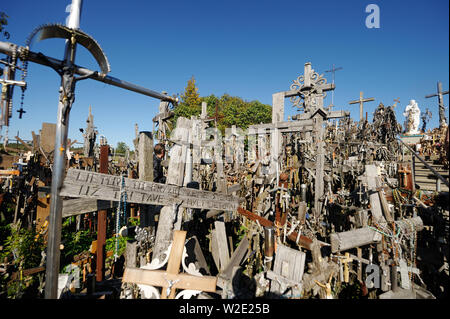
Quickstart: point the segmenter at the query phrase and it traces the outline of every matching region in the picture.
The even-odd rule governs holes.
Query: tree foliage
[[[189,119],[193,116],[198,116],[201,112],[201,100],[196,85],[194,76],[193,75],[189,81],[188,79],[187,85],[184,92],[181,96],[181,100],[174,110],[174,123],[176,123],[177,118],[181,116]]]
[[[116,153],[123,154],[125,154],[128,148],[128,147],[125,142],[118,142],[117,145],[116,149]]]
[[[201,103],[206,101],[207,105],[208,118],[216,118],[218,127],[223,133],[227,127],[234,125],[245,130],[250,125],[254,124],[267,123],[271,122],[272,109],[270,105],[264,104],[258,101],[246,101],[239,97],[231,96],[228,93],[218,97],[213,94],[205,97],[200,97],[196,86],[194,76],[188,82],[184,92],[181,97],[181,102],[174,110],[175,115],[174,124],[180,115],[189,119],[193,116],[200,116],[201,112]]]

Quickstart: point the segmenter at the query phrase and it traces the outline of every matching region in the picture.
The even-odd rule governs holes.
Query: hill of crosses
[[[439,127],[426,129],[431,111],[421,109],[415,100],[403,101],[403,119],[397,119],[395,109],[401,101],[376,101],[360,92],[360,97],[338,110],[333,104],[325,105],[325,98],[340,88],[313,69],[326,67],[306,60],[296,79],[286,79],[286,90],[272,93],[272,105],[224,94],[201,96],[193,76],[180,95],[158,92],[109,75],[110,64],[99,42],[80,28],[81,0],[73,0],[67,24],[48,24],[36,27],[23,46],[0,39],[1,84],[0,209],[0,298],[95,299],[437,299],[448,297],[449,277],[449,133],[443,97],[447,93],[438,81],[437,93],[427,96],[439,112]],[[79,81],[93,81],[158,100],[159,108],[149,127],[128,127],[135,137],[131,146],[121,142],[114,148],[95,124],[92,109],[85,105],[87,119],[80,142],[69,135],[70,114]],[[7,135],[11,120],[28,121],[23,104],[30,64],[40,64],[51,72],[56,71],[60,81],[57,122],[43,122],[38,132],[31,132],[32,140]],[[31,42],[57,38],[66,40],[63,60],[33,51]],[[76,64],[77,48],[81,46],[95,59],[97,69],[92,70]],[[370,121],[364,109],[369,102],[377,105]],[[359,118],[352,119],[349,111],[359,106]],[[6,16],[1,15],[1,33],[5,36]],[[288,106],[295,108],[294,115],[286,116]]]

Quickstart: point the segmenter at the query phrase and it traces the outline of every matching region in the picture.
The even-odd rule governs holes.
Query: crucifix
[[[162,287],[160,299],[175,299],[175,294],[177,289],[186,289],[199,291],[216,292],[217,277],[211,276],[197,276],[181,273],[179,273],[180,267],[182,263],[183,254],[183,250],[185,246],[186,231],[176,230],[178,231],[174,231],[172,247],[171,247],[166,270],[151,270],[127,267],[125,270],[122,281],[146,285]]]
[[[349,104],[360,104],[360,121],[363,121],[363,103],[367,102],[374,101],[374,98],[370,98],[364,99],[363,97],[363,93],[361,90],[359,100],[350,101]]]
[[[447,119],[446,121],[445,112],[445,108],[443,100],[443,95],[445,95],[449,93],[449,91],[442,91],[442,84],[439,80],[437,83],[437,93],[435,94],[426,95],[425,98],[429,98],[437,96],[438,97],[439,115],[439,127],[441,128],[446,125]]]
[[[335,72],[343,69],[344,68],[340,67],[335,68],[335,63],[334,65],[333,63],[332,68],[333,69],[325,71],[326,73],[330,73],[331,71],[332,75],[332,83],[334,86],[335,80],[334,82],[335,78]],[[334,89],[332,92],[332,99],[331,106],[334,106]]]
[[[110,70],[109,63],[102,49],[94,39],[79,29],[82,4],[82,0],[72,0],[70,12],[66,26],[55,24],[45,25],[35,29],[28,39],[26,47],[20,47],[12,43],[0,41],[0,52],[10,56],[17,56],[22,59],[47,66],[52,68],[61,76],[60,94],[58,106],[52,176],[47,255],[45,299],[57,299],[57,292],[60,261],[61,225],[62,215],[62,198],[59,193],[62,186],[65,168],[65,153],[67,146],[67,137],[70,111],[74,101],[75,85],[78,81],[89,78],[162,100],[177,103],[177,99],[107,75]],[[59,38],[66,39],[64,57],[62,61],[42,54],[29,51],[29,45],[37,34],[40,41],[51,38]],[[100,71],[94,71],[75,65],[75,59],[77,44],[81,44],[93,55],[100,67]],[[76,74],[81,76],[75,78]]]

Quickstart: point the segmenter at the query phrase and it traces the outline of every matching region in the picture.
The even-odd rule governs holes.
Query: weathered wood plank
[[[83,214],[88,213],[95,212],[99,210],[104,210],[116,207],[118,202],[110,201],[100,200],[88,198],[77,198],[75,199],[69,199],[63,200],[63,204],[62,215],[63,218]]]
[[[232,211],[236,210],[239,205],[239,199],[234,196],[189,188],[185,188],[180,186],[162,184],[125,178],[125,190],[127,193],[127,202],[132,203],[162,205],[166,206],[181,203],[182,207],[205,209],[215,209],[219,210]],[[121,177],[81,170],[73,169],[69,169],[60,194],[62,196],[92,198],[113,201],[120,201],[120,191]]]
[[[383,236],[378,232],[370,228],[366,227],[349,231],[336,233],[332,233],[330,236],[331,245],[331,249],[333,253],[340,251],[344,251],[349,249],[358,247],[366,245],[373,243],[380,242]]]
[[[173,281],[172,290],[179,289],[186,289],[199,290],[207,292],[215,292],[216,289],[217,277],[207,276],[194,276],[186,274],[171,274],[161,270],[151,270],[127,267],[124,272],[122,282],[129,282],[139,284],[149,285],[162,287],[167,286],[168,280]]]
[[[225,222],[215,221],[216,237],[218,246],[218,250],[220,265],[220,271],[223,271],[229,262],[229,251],[226,233],[225,226]]]
[[[376,190],[377,186],[376,179],[378,175],[376,165],[365,165],[367,180],[368,188],[370,192],[369,198],[371,207],[371,211],[376,221],[380,222],[385,220],[383,216],[382,211],[379,194]]]
[[[276,251],[273,273],[280,276],[282,278],[288,280],[290,286],[295,283],[300,286],[302,280],[304,269],[305,262],[306,258],[306,254],[301,251],[295,250],[278,243]],[[287,282],[280,285],[280,282],[276,280],[272,280],[271,285],[270,292],[283,293],[286,288]]]
[[[230,280],[232,277],[233,268],[237,266],[239,266],[242,261],[246,256],[248,252],[249,245],[249,241],[247,237],[245,236],[241,241],[238,246],[237,248],[232,255],[228,263],[223,270],[219,276],[225,279],[226,280]]]

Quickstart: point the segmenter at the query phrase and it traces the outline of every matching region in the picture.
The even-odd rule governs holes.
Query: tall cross
[[[185,246],[186,231],[175,230],[174,232],[173,243],[170,252],[166,271],[160,270],[151,270],[126,267],[122,280],[123,282],[127,282],[162,287],[160,298],[163,299],[174,299],[176,291],[176,289],[185,289],[212,292],[216,292],[217,277],[209,276],[195,276],[187,274],[180,274],[179,270],[182,262],[183,250]]]
[[[335,63],[334,65],[333,63],[332,68],[333,69],[325,71],[326,73],[330,73],[331,71],[332,75],[332,84],[336,83],[335,82],[334,79],[335,81],[335,72],[344,69],[341,67],[335,68]],[[332,101],[331,106],[334,106],[334,89],[332,92]]]
[[[360,121],[363,121],[363,103],[367,102],[374,101],[374,98],[370,98],[364,99],[363,97],[363,93],[361,90],[359,100],[351,101],[350,100],[349,104],[360,104]]]
[[[445,125],[447,121],[445,115],[445,109],[443,101],[443,95],[445,95],[449,93],[449,91],[442,91],[442,84],[439,80],[437,83],[437,94],[434,94],[426,95],[425,98],[429,98],[433,97],[438,96],[439,116],[439,126],[441,127],[445,126]]]
[[[96,41],[79,29],[82,4],[82,0],[72,0],[69,17],[65,26],[57,24],[44,25],[36,29],[30,36],[26,47],[0,41],[0,52],[10,56],[25,56],[28,61],[48,66],[55,70],[61,78],[55,138],[55,147],[53,155],[53,162],[50,209],[47,252],[45,298],[54,300],[57,296],[58,276],[60,267],[60,254],[62,207],[62,198],[59,193],[63,183],[66,160],[65,159],[65,151],[67,147],[67,139],[70,111],[75,98],[75,86],[78,81],[90,78],[95,80],[162,100],[178,103],[178,100],[169,96],[108,75],[110,70],[109,63],[103,51]],[[41,40],[52,38],[61,38],[66,40],[64,58],[60,60],[30,51],[28,46],[36,35]],[[94,71],[75,65],[75,58],[77,45],[83,46],[93,55],[100,67],[100,71]]]

